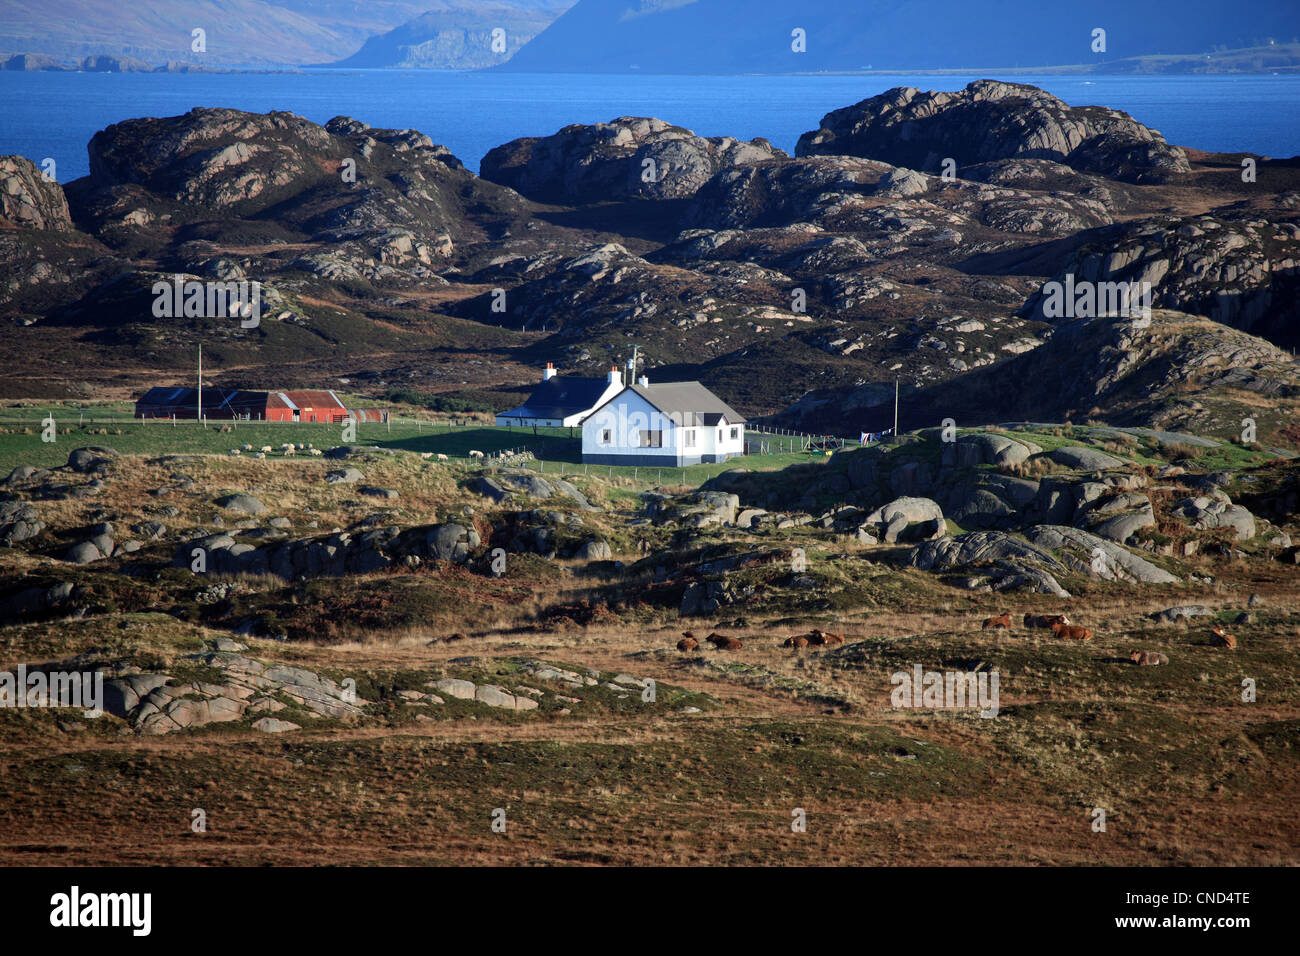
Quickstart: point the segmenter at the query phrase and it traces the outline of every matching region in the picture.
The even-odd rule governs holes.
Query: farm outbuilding
[[[205,387],[202,391],[202,412],[205,419],[290,422],[341,423],[349,417],[358,422],[382,422],[387,420],[387,411],[382,409],[348,409],[332,390],[297,390],[263,391]],[[197,419],[199,411],[197,388],[173,387],[153,387],[138,399],[135,406],[135,418],[162,418]]]

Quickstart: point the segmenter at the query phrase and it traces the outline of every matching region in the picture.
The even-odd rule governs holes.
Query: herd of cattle
[[[1084,642],[1092,640],[1094,636],[1092,629],[1071,624],[1065,615],[1043,615],[1026,613],[1023,618],[1023,627],[1031,629],[1050,629],[1055,637]],[[797,650],[813,646],[833,646],[845,643],[845,638],[841,635],[815,628],[804,634],[794,635],[785,639],[781,646]],[[1133,650],[1128,658],[1136,664],[1145,666],[1168,664],[1168,657],[1162,652]],[[1210,631],[1210,646],[1232,649],[1237,648],[1237,638],[1220,626],[1213,626]],[[719,650],[741,650],[745,644],[739,639],[713,632],[703,639]],[[982,630],[1013,628],[1010,612],[984,619]],[[693,632],[685,631],[676,646],[679,651],[687,653],[699,650],[700,644]]]
[[[781,646],[797,649],[811,646],[833,646],[845,643],[845,638],[841,635],[814,628],[807,633],[788,637]],[[739,639],[713,632],[703,639],[719,650],[741,650],[745,644]],[[678,651],[689,652],[698,650],[700,645],[694,633],[687,630],[676,644]]]

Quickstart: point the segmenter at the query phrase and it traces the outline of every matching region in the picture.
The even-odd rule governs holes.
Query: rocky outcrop
[[[1160,134],[1119,111],[1098,107],[1071,107],[1045,91],[1029,85],[980,80],[956,92],[926,92],[902,86],[824,116],[819,129],[800,136],[796,155],[852,155],[931,173],[941,172],[944,160],[950,158],[960,167],[1013,158],[1046,159],[1077,169],[1135,183],[1162,182],[1175,174],[1191,172],[1183,150],[1168,145]]]
[[[10,228],[46,230],[69,232],[73,229],[67,201],[62,188],[57,181],[47,180],[39,167],[31,161],[22,156],[0,156],[0,225]]]
[[[220,533],[197,538],[179,546],[174,557],[175,567],[193,568],[197,552],[201,552],[208,574],[272,574],[287,580],[306,578],[370,573],[400,562],[412,566],[432,560],[466,563],[472,550],[480,547],[481,539],[477,531],[459,524],[447,523],[402,529],[395,527],[379,528],[356,535],[342,532],[324,537],[288,541],[259,546],[236,542],[231,535]]]
[[[1259,219],[1233,219],[1204,215],[1186,219],[1165,218],[1144,220],[1113,227],[1073,252],[1051,281],[1064,286],[1068,280],[1081,289],[1085,283],[1136,283],[1150,286],[1152,307],[1207,316],[1215,321],[1260,335],[1286,347],[1300,342],[1295,326],[1300,319],[1300,224]],[[1057,311],[1049,293],[1056,287],[1046,286],[1027,301],[1020,314],[1029,318],[1057,321],[1048,311]]]
[[[571,125],[550,136],[517,139],[487,152],[479,172],[484,179],[512,188],[530,198],[543,202],[582,203],[615,201],[629,198],[668,199],[688,196],[696,192],[718,169],[788,156],[763,139],[745,142],[726,137],[705,138],[657,118],[621,117],[610,122],[591,125]]]
[[[1040,525],[1027,529],[1023,539],[1002,531],[977,531],[922,543],[910,553],[907,563],[922,570],[950,571],[959,569],[977,573],[983,583],[996,590],[1024,587],[1068,597],[1055,576],[1067,572],[1108,580],[1147,584],[1177,583],[1178,578],[1147,561],[1108,541],[1084,531],[1060,526]]]

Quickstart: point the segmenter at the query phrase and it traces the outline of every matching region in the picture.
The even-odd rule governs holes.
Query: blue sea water
[[[196,106],[223,106],[253,111],[288,110],[320,123],[344,113],[376,127],[418,128],[451,150],[474,171],[487,150],[519,136],[549,134],[568,124],[605,121],[621,115],[656,116],[706,135],[763,136],[791,153],[800,133],[817,127],[821,115],[901,84],[930,89],[957,89],[980,75],[678,76],[323,70],[280,74],[129,74],[0,72],[0,154],[22,154],[38,162],[54,157],[60,182],[87,174],[86,144],[96,131],[129,117],[178,115]],[[1300,76],[1262,75],[1077,77],[989,74],[992,78],[1034,83],[1073,105],[1101,105],[1124,110],[1178,144],[1213,151],[1245,151],[1276,157],[1300,155]]]

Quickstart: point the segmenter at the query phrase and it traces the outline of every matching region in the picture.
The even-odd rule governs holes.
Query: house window
[[[601,445],[610,445],[612,442],[612,429],[604,429],[601,433]]]
[[[724,434],[722,429],[719,429],[717,438],[719,442],[722,442]]]
[[[662,430],[641,430],[639,433],[639,443],[640,447],[660,448],[663,446]]]
[[[730,429],[730,436],[732,440],[738,439],[738,428],[734,427]]]
[[[695,431],[692,429],[684,431],[684,447],[691,448],[695,447]]]

